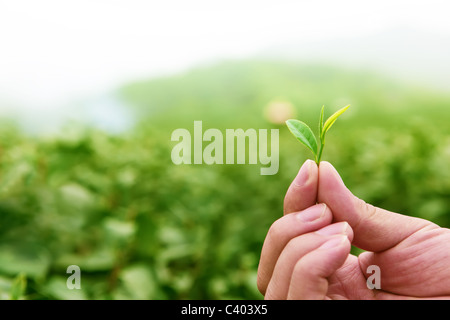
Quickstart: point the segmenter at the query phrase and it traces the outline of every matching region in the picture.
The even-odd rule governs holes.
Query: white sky
[[[49,108],[65,101],[91,94],[137,79],[168,72],[176,72],[197,64],[224,58],[239,58],[253,55],[266,48],[283,44],[362,36],[395,27],[403,27],[439,33],[450,34],[449,0],[406,1],[384,0],[372,1],[350,0],[295,1],[233,0],[222,1],[200,0],[166,0],[162,1],[116,0],[0,0],[0,98],[20,103],[31,109]]]

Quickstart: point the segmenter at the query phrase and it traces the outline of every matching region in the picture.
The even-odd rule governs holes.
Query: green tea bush
[[[329,69],[305,67],[295,65],[257,62],[228,64],[199,70],[177,77],[135,84],[125,89],[124,94],[137,109],[141,120],[134,129],[119,135],[84,127],[68,126],[60,135],[49,138],[30,137],[11,126],[2,126],[0,133],[0,298],[9,299],[262,299],[256,287],[256,274],[260,251],[267,231],[272,222],[281,216],[284,194],[301,165],[310,155],[295,140],[284,125],[271,124],[264,119],[263,110],[268,100],[279,97],[292,102],[298,113],[315,120],[317,109],[325,103],[330,110],[339,106],[331,103],[333,95],[342,92],[348,95],[354,116],[343,117],[328,138],[323,159],[333,163],[351,190],[369,203],[397,212],[429,219],[445,227],[450,226],[450,137],[444,119],[450,115],[443,106],[448,106],[450,98],[438,93],[389,88],[389,82],[370,77],[358,87],[362,75]],[[259,165],[174,165],[169,157],[174,143],[170,141],[170,132],[179,127],[190,128],[194,120],[202,120],[213,128],[278,128],[280,132],[280,170],[275,176],[259,175]],[[68,290],[66,268],[74,264],[81,268],[81,290]],[[377,91],[390,95],[394,91],[401,95],[396,105]],[[421,114],[422,100],[415,97],[426,97],[428,110]],[[394,111],[379,106],[390,103]],[[329,88],[330,93],[319,96]],[[407,102],[409,113],[404,113]]]

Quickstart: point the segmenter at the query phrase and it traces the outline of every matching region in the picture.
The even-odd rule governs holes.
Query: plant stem
[[[322,154],[324,147],[324,142],[321,138],[321,143],[318,154],[316,158],[316,162],[318,166],[319,165],[321,160]]]

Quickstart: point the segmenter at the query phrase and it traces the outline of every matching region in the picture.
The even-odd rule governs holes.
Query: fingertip
[[[354,235],[353,230],[349,224],[348,222],[344,221],[340,222],[337,222],[326,226],[315,232],[319,234],[325,236],[342,235],[346,235],[349,241],[352,242],[353,240]]]
[[[300,187],[306,186],[315,180],[317,180],[318,174],[318,167],[314,160],[308,159],[303,164],[299,170],[296,177],[294,178],[293,183],[295,186]]]
[[[339,183],[344,184],[344,183],[341,177],[338,172],[330,162],[326,161],[322,161],[319,165],[319,177],[323,179],[332,180],[334,180]]]
[[[348,222],[344,221],[343,223],[345,224],[345,231],[344,231],[347,236],[348,239],[350,243],[352,242],[354,237],[354,233],[352,228]]]
[[[302,166],[287,191],[284,201],[284,214],[290,213],[303,210],[313,205],[317,202],[318,167],[313,160],[307,160]]]
[[[334,236],[319,247],[319,249],[332,249],[336,248],[341,247],[347,242],[348,242],[348,238],[346,235],[342,234],[343,235],[338,235]]]
[[[343,197],[347,199],[347,189],[341,177],[337,171],[332,164],[326,161],[322,161],[319,166],[318,189],[318,201],[326,203],[333,208],[334,200],[342,200]]]
[[[314,222],[318,220],[325,220],[331,222],[332,218],[332,215],[330,210],[326,204],[322,203],[323,204],[317,204],[311,207],[297,213],[295,213],[295,217],[297,217],[301,222],[305,223],[309,223]]]

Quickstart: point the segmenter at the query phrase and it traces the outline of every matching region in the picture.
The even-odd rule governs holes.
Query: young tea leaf
[[[342,108],[334,113],[334,114],[327,119],[323,126],[323,129],[321,133],[321,140],[324,140],[325,133],[328,131],[340,115],[341,115],[351,106],[349,105],[345,106],[347,107]]]
[[[313,152],[316,157],[317,154],[317,142],[313,132],[308,125],[301,121],[293,119],[290,119],[285,122],[287,126],[291,132],[296,138]]]

